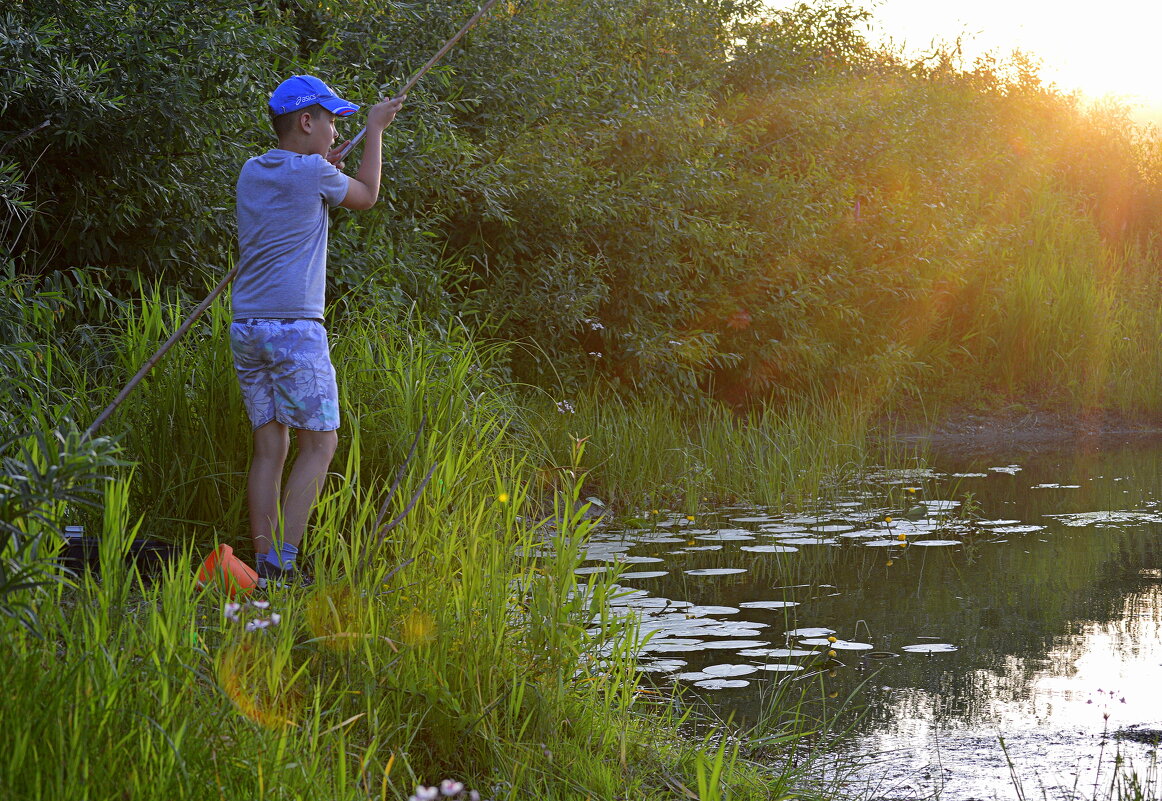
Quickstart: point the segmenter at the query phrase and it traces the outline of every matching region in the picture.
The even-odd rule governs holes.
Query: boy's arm
[[[382,132],[391,123],[407,95],[397,98],[389,98],[371,107],[368,114],[362,159],[355,176],[349,177],[347,194],[339,205],[345,208],[359,210],[371,208],[377,201],[379,192],[382,166]]]

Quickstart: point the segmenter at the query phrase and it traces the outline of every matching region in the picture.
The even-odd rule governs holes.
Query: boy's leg
[[[297,548],[302,541],[310,514],[317,499],[336,449],[338,440],[337,431],[316,431],[296,429],[296,439],[297,453],[283,493],[283,541]]]
[[[279,503],[282,475],[289,447],[289,430],[287,426],[276,421],[272,421],[254,430],[254,451],[248,478],[248,508],[251,535],[256,553],[260,558],[269,551],[277,537],[280,513]]]

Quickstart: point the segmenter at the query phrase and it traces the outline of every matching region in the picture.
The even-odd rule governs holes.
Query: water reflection
[[[621,603],[643,614],[651,637],[641,659],[653,680],[687,683],[737,719],[755,719],[776,682],[801,682],[823,687],[819,698],[856,696],[863,711],[852,754],[892,754],[852,780],[875,784],[874,797],[893,798],[938,790],[946,800],[1016,797],[997,735],[1004,735],[1017,774],[1049,786],[1091,780],[1098,771],[1097,754],[1144,757],[1148,747],[1126,742],[1102,744],[1103,732],[1162,721],[1162,693],[1155,692],[1162,658],[1162,508],[1157,501],[1162,445],[1156,442],[1037,455],[937,456],[926,469],[883,474],[808,513],[785,516],[769,510],[726,510],[716,522],[699,515],[696,531],[685,517],[666,518],[654,532],[609,533],[593,546],[593,559],[662,558],[638,578],[623,574],[621,582],[636,593]],[[908,487],[918,489],[923,513],[909,502]]]

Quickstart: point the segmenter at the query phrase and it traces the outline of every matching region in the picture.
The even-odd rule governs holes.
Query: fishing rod
[[[457,42],[468,30],[472,28],[487,11],[495,4],[498,0],[488,0],[452,38],[448,40],[432,58],[412,76],[394,96],[396,98],[406,95],[425,73],[431,69]],[[345,158],[364,137],[367,130],[365,125],[352,140],[340,149],[339,160]]]
[[[146,375],[160,360],[176,341],[181,338],[213,302],[237,276],[239,265],[236,264],[181,325],[143,365],[116,397],[98,416],[82,435],[82,440],[87,440],[103,425]],[[441,47],[429,61],[412,75],[395,97],[404,95],[445,55],[450,51],[464,34],[475,25],[498,0],[487,0],[459,31]],[[346,156],[366,135],[366,126],[342,149],[339,160]]]

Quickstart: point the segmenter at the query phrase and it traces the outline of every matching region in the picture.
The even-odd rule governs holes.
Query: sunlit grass
[[[767,798],[772,787],[790,786],[785,770],[746,762],[734,744],[722,752],[680,734],[685,712],[642,692],[625,623],[605,614],[610,577],[593,577],[582,588],[575,574],[592,521],[583,510],[587,470],[599,468],[582,436],[556,443],[551,482],[538,469],[550,439],[526,435],[531,418],[494,374],[495,357],[459,329],[434,335],[416,321],[400,324],[370,317],[349,321],[335,335],[334,350],[344,376],[345,443],[303,544],[317,584],[307,591],[272,592],[264,610],[196,585],[196,567],[217,541],[240,543],[242,480],[248,446],[244,421],[230,396],[221,317],[209,318],[204,334],[178,346],[171,369],[159,372],[109,425],[127,432],[124,449],[138,464],[105,484],[104,502],[93,513],[68,503],[50,509],[48,537],[61,518],[82,520],[101,541],[101,573],[44,589],[38,604],[40,637],[6,622],[0,678],[10,690],[0,702],[12,746],[0,760],[0,782],[18,798],[93,798],[127,794],[135,798],[401,798],[451,777],[489,798],[600,799],[649,796],[683,786],[710,797]],[[134,536],[161,535],[183,544],[181,555],[151,584],[126,567],[125,555]],[[158,338],[171,310],[147,309],[144,322],[104,332],[111,346]],[[380,507],[422,419],[425,426],[393,500]],[[385,531],[382,524],[402,512],[432,467],[431,480],[399,527]],[[226,464],[207,476],[204,464]]]

